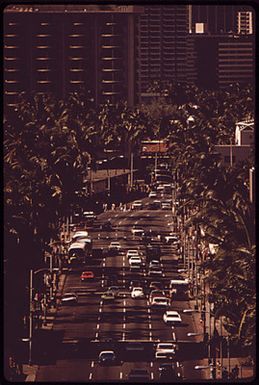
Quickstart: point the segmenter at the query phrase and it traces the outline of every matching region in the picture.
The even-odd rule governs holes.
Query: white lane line
[[[173,326],[171,326],[171,329],[174,330],[176,328]]]
[[[151,311],[149,307],[148,309],[148,313],[151,313]],[[148,304],[149,306],[149,301]]]
[[[153,362],[150,362],[150,366],[153,367]]]
[[[115,217],[118,217],[118,214],[116,214]]]
[[[118,224],[120,225],[122,221],[119,221]]]
[[[100,324],[97,324],[97,327],[95,328],[99,329],[100,328]]]
[[[150,323],[149,325],[149,329],[152,329],[152,325]]]
[[[177,367],[179,367],[180,366],[178,360],[176,363]]]
[[[123,302],[124,308],[126,305],[126,301],[124,299]]]
[[[172,334],[173,338],[173,340],[176,340],[176,336],[174,331]]]
[[[125,267],[125,261],[123,259],[123,267]]]
[[[125,340],[125,332],[123,332],[122,339],[123,340]]]
[[[126,327],[126,324],[124,322],[123,324],[123,329],[127,328]]]
[[[102,308],[99,308],[99,312],[102,312]]]
[[[126,308],[123,308],[123,312],[126,312]]]
[[[155,373],[151,372],[151,380],[155,379],[154,378],[154,374]]]
[[[123,377],[123,373],[121,371],[120,373],[120,379],[124,378]]]
[[[93,360],[91,363],[91,367],[94,367],[95,364]]]
[[[105,276],[103,275],[105,274],[102,274],[102,278],[103,280]]]
[[[152,341],[152,335],[150,335],[149,338],[150,341]]]
[[[104,305],[103,304],[103,301],[100,301],[100,306]]]
[[[89,376],[89,380],[91,380],[92,379],[93,373],[90,373]]]
[[[100,315],[99,317],[98,315],[98,321],[102,320],[101,319]]]
[[[106,262],[105,264],[105,260],[103,263],[103,266],[105,266]]]
[[[97,339],[99,335],[98,331],[97,333],[96,331],[95,338]]]
[[[148,217],[151,215],[147,214],[145,215]]]
[[[101,281],[101,285],[103,288],[104,284],[104,280]]]
[[[125,275],[125,271],[124,270],[122,274],[123,274],[124,277]],[[124,282],[126,281],[124,280],[123,280]]]
[[[124,278],[122,282],[125,284],[126,281],[125,280]],[[123,275],[125,275],[125,272],[123,272]],[[126,295],[125,294],[125,296],[126,296]]]

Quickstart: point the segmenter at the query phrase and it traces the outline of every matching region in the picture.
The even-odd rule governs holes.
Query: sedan
[[[103,298],[103,300],[108,302],[109,301],[114,301],[116,297],[117,296],[113,293],[115,292],[110,291],[106,291],[108,292],[103,293],[101,297],[102,300]]]
[[[158,267],[154,266],[150,268],[148,272],[148,275],[151,276],[162,276],[163,273],[160,267]]]
[[[112,241],[108,247],[109,250],[112,251],[119,251],[121,248],[120,243],[116,241]]]
[[[141,265],[142,263],[142,259],[138,256],[131,256],[129,259],[129,263],[131,266],[134,262],[134,264],[138,264]]]
[[[178,239],[177,235],[173,234],[168,234],[170,235],[166,235],[165,238],[164,237],[166,243],[176,245],[179,243],[179,239]]]
[[[158,343],[157,346],[155,354],[155,357],[158,359],[172,359],[176,352],[176,345],[172,343]]]
[[[137,200],[133,202],[131,206],[131,207],[133,210],[136,209],[142,209],[143,206],[142,201],[138,200]]]
[[[89,279],[93,279],[94,277],[94,273],[91,271],[85,271],[81,274],[80,278],[82,282]]]
[[[134,237],[142,237],[144,233],[144,230],[140,228],[132,228],[132,229],[131,231]]]
[[[152,260],[151,262],[150,260],[149,267],[149,268],[156,267],[161,267],[161,265],[160,261],[156,260]]]
[[[114,351],[112,350],[108,350],[110,351],[104,351],[100,352],[99,356],[98,361],[100,365],[107,365],[114,364],[116,361],[116,356]]]
[[[131,296],[133,298],[144,298],[145,296],[144,292],[142,287],[135,287],[132,289]]]
[[[176,323],[178,324],[182,322],[182,320],[180,314],[176,311],[166,311],[163,316],[163,318],[164,322],[169,324],[170,323]]]
[[[70,293],[66,292],[68,293],[63,294],[61,298],[61,303],[64,304],[68,304],[66,305],[72,304],[70,305],[77,304],[78,302],[78,296],[74,293]]]
[[[156,198],[157,196],[157,195],[156,191],[151,191],[149,194],[149,198]]]
[[[126,256],[128,259],[132,256],[139,256],[139,251],[136,249],[131,249],[127,251]]]

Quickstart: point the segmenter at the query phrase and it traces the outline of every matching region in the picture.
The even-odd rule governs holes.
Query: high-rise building
[[[10,105],[15,104],[17,94],[22,91],[42,93],[52,92],[59,97],[64,98],[68,93],[79,90],[83,87],[91,90],[97,104],[108,98],[112,103],[122,99],[127,99],[130,105],[134,105],[135,89],[135,58],[134,19],[135,15],[142,11],[142,7],[126,6],[58,5],[41,5],[33,6],[17,5],[6,7],[4,15],[4,90],[6,103]]]
[[[137,50],[137,92],[141,101],[149,85],[154,80],[167,80],[186,81],[187,69],[186,63],[187,53],[188,17],[188,7],[185,5],[150,5],[144,7],[144,13],[139,15],[136,28]]]
[[[207,5],[204,4],[200,5],[188,5],[189,15],[189,32],[194,33],[196,32],[197,24],[204,24],[204,32],[211,34],[230,33],[243,33],[244,29],[251,31],[253,30],[253,10],[250,6],[246,5],[231,4],[227,5]]]

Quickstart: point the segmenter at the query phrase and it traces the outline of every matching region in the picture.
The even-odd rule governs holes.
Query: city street
[[[98,237],[99,231],[95,229],[89,234],[93,237],[93,247],[98,248],[102,247],[107,248],[111,240],[119,240],[121,247],[121,251],[115,255],[93,260],[86,268],[94,272],[96,278],[91,282],[80,282],[80,274],[82,269],[70,272],[65,283],[64,292],[76,292],[79,296],[79,304],[74,306],[61,306],[54,322],[54,330],[63,330],[63,348],[57,351],[55,365],[40,366],[37,375],[36,381],[81,381],[126,380],[128,374],[132,368],[143,368],[148,370],[151,380],[158,381],[158,370],[159,364],[152,353],[145,360],[142,354],[124,353],[120,365],[109,367],[101,367],[97,362],[99,350],[93,347],[100,341],[111,339],[115,342],[119,340],[121,345],[129,341],[160,342],[188,341],[187,332],[196,332],[196,328],[190,315],[181,313],[183,309],[188,308],[188,301],[172,301],[172,308],[182,314],[182,325],[173,327],[165,325],[162,319],[163,311],[151,309],[148,299],[148,292],[146,288],[146,299],[134,299],[130,298],[129,283],[133,278],[139,280],[144,285],[144,280],[151,281],[145,274],[145,269],[140,273],[131,274],[126,256],[127,249],[144,248],[143,242],[132,237],[131,230],[134,225],[138,225],[140,228],[156,230],[162,235],[171,231],[172,212],[168,210],[149,210],[144,206],[143,210],[126,211],[109,211],[99,216],[94,227],[97,227],[109,219],[115,229],[112,233],[102,232],[100,240]],[[170,245],[162,245],[162,261],[163,275],[161,282],[167,283],[177,275],[178,256],[172,252]],[[175,361],[179,375],[184,378],[200,378],[200,373],[193,369],[197,362],[195,355],[189,361],[175,359]],[[117,298],[113,303],[106,303],[101,298],[101,294],[107,287],[106,283],[113,274],[117,276],[116,283],[121,289],[121,298]],[[67,346],[65,342],[74,339],[80,346],[80,341],[86,341],[85,352],[70,352],[69,358],[62,357]],[[150,198],[143,199],[144,205],[149,205]]]

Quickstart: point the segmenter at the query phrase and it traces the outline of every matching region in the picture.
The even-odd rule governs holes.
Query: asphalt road
[[[126,381],[129,371],[134,368],[140,368],[147,369],[151,380],[158,381],[158,370],[160,362],[156,360],[151,348],[147,348],[142,352],[125,352],[125,345],[128,340],[145,340],[147,346],[158,341],[165,342],[172,342],[178,340],[191,340],[187,336],[188,332],[196,331],[192,316],[182,313],[183,308],[188,308],[188,301],[172,301],[171,309],[181,312],[182,325],[172,327],[165,324],[162,319],[163,311],[154,310],[150,308],[148,297],[148,290],[144,299],[131,299],[129,288],[129,282],[133,279],[152,281],[158,279],[145,276],[145,269],[137,273],[130,272],[126,251],[131,248],[140,248],[144,250],[143,242],[138,237],[134,238],[131,232],[132,226],[136,225],[144,229],[159,230],[160,234],[172,231],[172,212],[168,210],[152,210],[144,208],[143,210],[125,211],[108,211],[99,216],[90,233],[93,238],[93,247],[102,247],[106,249],[112,240],[119,240],[121,247],[121,251],[112,256],[106,256],[92,261],[81,269],[73,269],[66,278],[64,292],[74,291],[79,295],[79,303],[74,306],[60,306],[54,325],[52,334],[58,331],[62,332],[62,342],[54,352],[54,359],[50,363],[40,365],[37,374],[36,381],[92,382],[96,381],[105,382]],[[161,258],[163,271],[162,281],[166,282],[175,277],[178,265],[178,257],[170,245],[163,245]],[[176,357],[175,362],[179,376],[187,380],[200,379],[202,374],[192,368],[198,363],[195,356],[179,361]],[[121,359],[116,365],[103,367],[98,364],[98,355],[100,351],[114,349]],[[112,283],[121,286],[121,296],[111,303],[102,300],[101,295],[111,283],[111,277],[117,280]],[[80,282],[80,275],[83,270],[92,270],[95,275],[95,279],[84,282]],[[99,231],[99,225],[109,219],[114,227],[112,232]],[[113,339],[101,345],[98,341],[104,341],[108,339]],[[119,345],[113,345],[113,341],[121,341]],[[150,199],[144,198],[144,204],[148,203]]]

